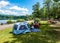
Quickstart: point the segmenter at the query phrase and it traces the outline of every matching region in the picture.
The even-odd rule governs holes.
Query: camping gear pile
[[[33,24],[32,24],[31,28],[30,25],[26,22],[17,22],[19,23],[15,23],[13,29],[13,33],[16,34],[24,34],[28,32],[36,32],[41,31],[37,28],[39,28],[39,24],[36,22]]]
[[[51,24],[56,24],[57,22],[58,21],[48,20],[48,23]]]

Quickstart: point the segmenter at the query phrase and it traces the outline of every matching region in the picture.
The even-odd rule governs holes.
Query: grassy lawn
[[[37,33],[33,32],[24,34],[16,35],[15,36],[12,32],[12,28],[8,29],[0,30],[0,43],[58,43],[60,40],[60,32],[55,31],[51,29],[50,28],[49,26],[45,25],[41,25],[40,29],[41,27],[41,32],[35,32]],[[48,29],[49,31],[47,31]],[[50,31],[50,30],[51,30],[52,31]]]

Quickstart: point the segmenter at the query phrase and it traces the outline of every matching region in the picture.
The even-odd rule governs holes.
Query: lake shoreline
[[[2,23],[3,24],[7,24],[7,21],[9,20],[0,20],[0,25]],[[17,20],[11,20],[15,22]]]

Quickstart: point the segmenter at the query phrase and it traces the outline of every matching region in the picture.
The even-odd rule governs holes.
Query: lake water
[[[0,23],[5,23],[3,24],[7,23],[8,20],[0,20]],[[15,21],[17,20],[13,20],[11,21]]]

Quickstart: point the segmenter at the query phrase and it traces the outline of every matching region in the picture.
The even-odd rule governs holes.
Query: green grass
[[[48,24],[48,21],[40,21],[39,23],[43,25]],[[34,22],[35,21],[30,21],[32,22],[27,22],[30,24]]]
[[[40,21],[40,24],[44,25],[49,24],[48,21]]]
[[[50,31],[50,27],[46,25],[43,25],[39,28],[41,28],[41,32],[35,32],[37,33],[33,32],[24,34],[14,35],[12,32],[12,28],[8,29],[0,30],[0,43],[55,43],[60,41],[60,32],[59,32],[52,30]],[[47,31],[48,29],[49,31]]]

